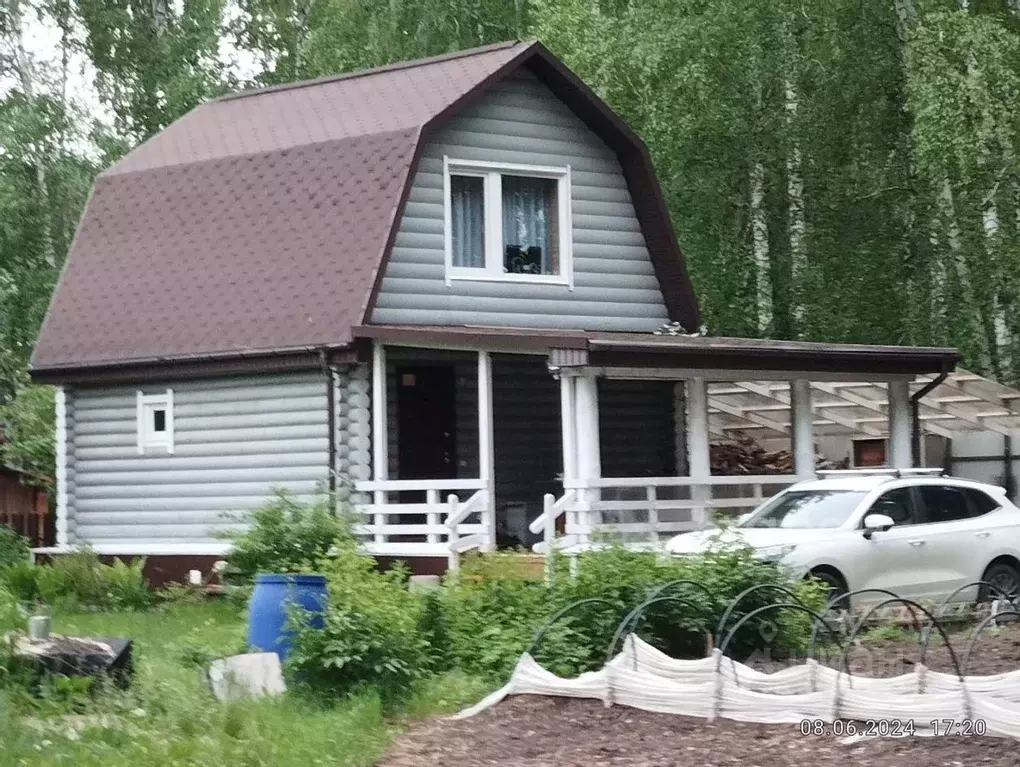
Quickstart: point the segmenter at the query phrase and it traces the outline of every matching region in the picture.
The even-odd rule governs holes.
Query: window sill
[[[500,282],[547,285],[568,287],[572,289],[572,285],[567,277],[562,275],[538,275],[505,273],[501,274],[491,273],[479,270],[480,274],[448,273],[446,277],[447,286],[456,281]]]

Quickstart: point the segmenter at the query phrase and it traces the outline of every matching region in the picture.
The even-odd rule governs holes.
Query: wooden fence
[[[54,521],[50,512],[49,496],[45,491],[28,483],[25,476],[19,472],[5,467],[0,467],[0,524],[14,530],[29,539],[34,547],[53,546],[55,536]]]

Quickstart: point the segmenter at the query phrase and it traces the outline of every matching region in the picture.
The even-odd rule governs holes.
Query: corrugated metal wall
[[[325,477],[328,457],[325,381],[319,373],[304,373],[171,383],[141,389],[148,394],[174,389],[175,452],[138,455],[136,437],[136,387],[78,389],[68,393],[68,508],[70,543],[119,544],[131,541],[178,543],[209,543],[211,530],[230,527],[223,514],[242,512],[263,503],[273,487],[285,487],[302,496],[310,495]]]
[[[623,331],[651,331],[668,317],[618,159],[587,126],[535,78],[523,75],[507,81],[444,128],[423,153],[372,319],[376,323],[471,325],[501,325]],[[501,282],[457,281],[445,286],[443,172],[443,155],[456,159],[571,167],[575,287]]]

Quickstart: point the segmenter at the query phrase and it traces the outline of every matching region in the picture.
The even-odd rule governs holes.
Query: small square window
[[[165,393],[155,394],[146,394],[141,391],[137,391],[137,451],[141,456],[151,452],[159,452],[174,453],[173,392],[169,388]]]

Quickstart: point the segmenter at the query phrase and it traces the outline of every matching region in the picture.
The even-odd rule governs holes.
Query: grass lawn
[[[487,692],[478,680],[453,674],[422,682],[400,716],[385,718],[377,696],[368,693],[327,706],[290,694],[280,699],[221,704],[213,697],[202,677],[205,664],[213,658],[243,652],[246,626],[242,614],[226,603],[177,606],[147,613],[55,614],[53,632],[68,635],[123,636],[134,639],[136,677],[129,693],[103,692],[91,698],[62,684],[39,699],[0,690],[0,765],[102,765],[106,767],[157,765],[161,767],[255,765],[276,767],[322,765],[370,765],[378,758],[408,718],[453,711]]]

